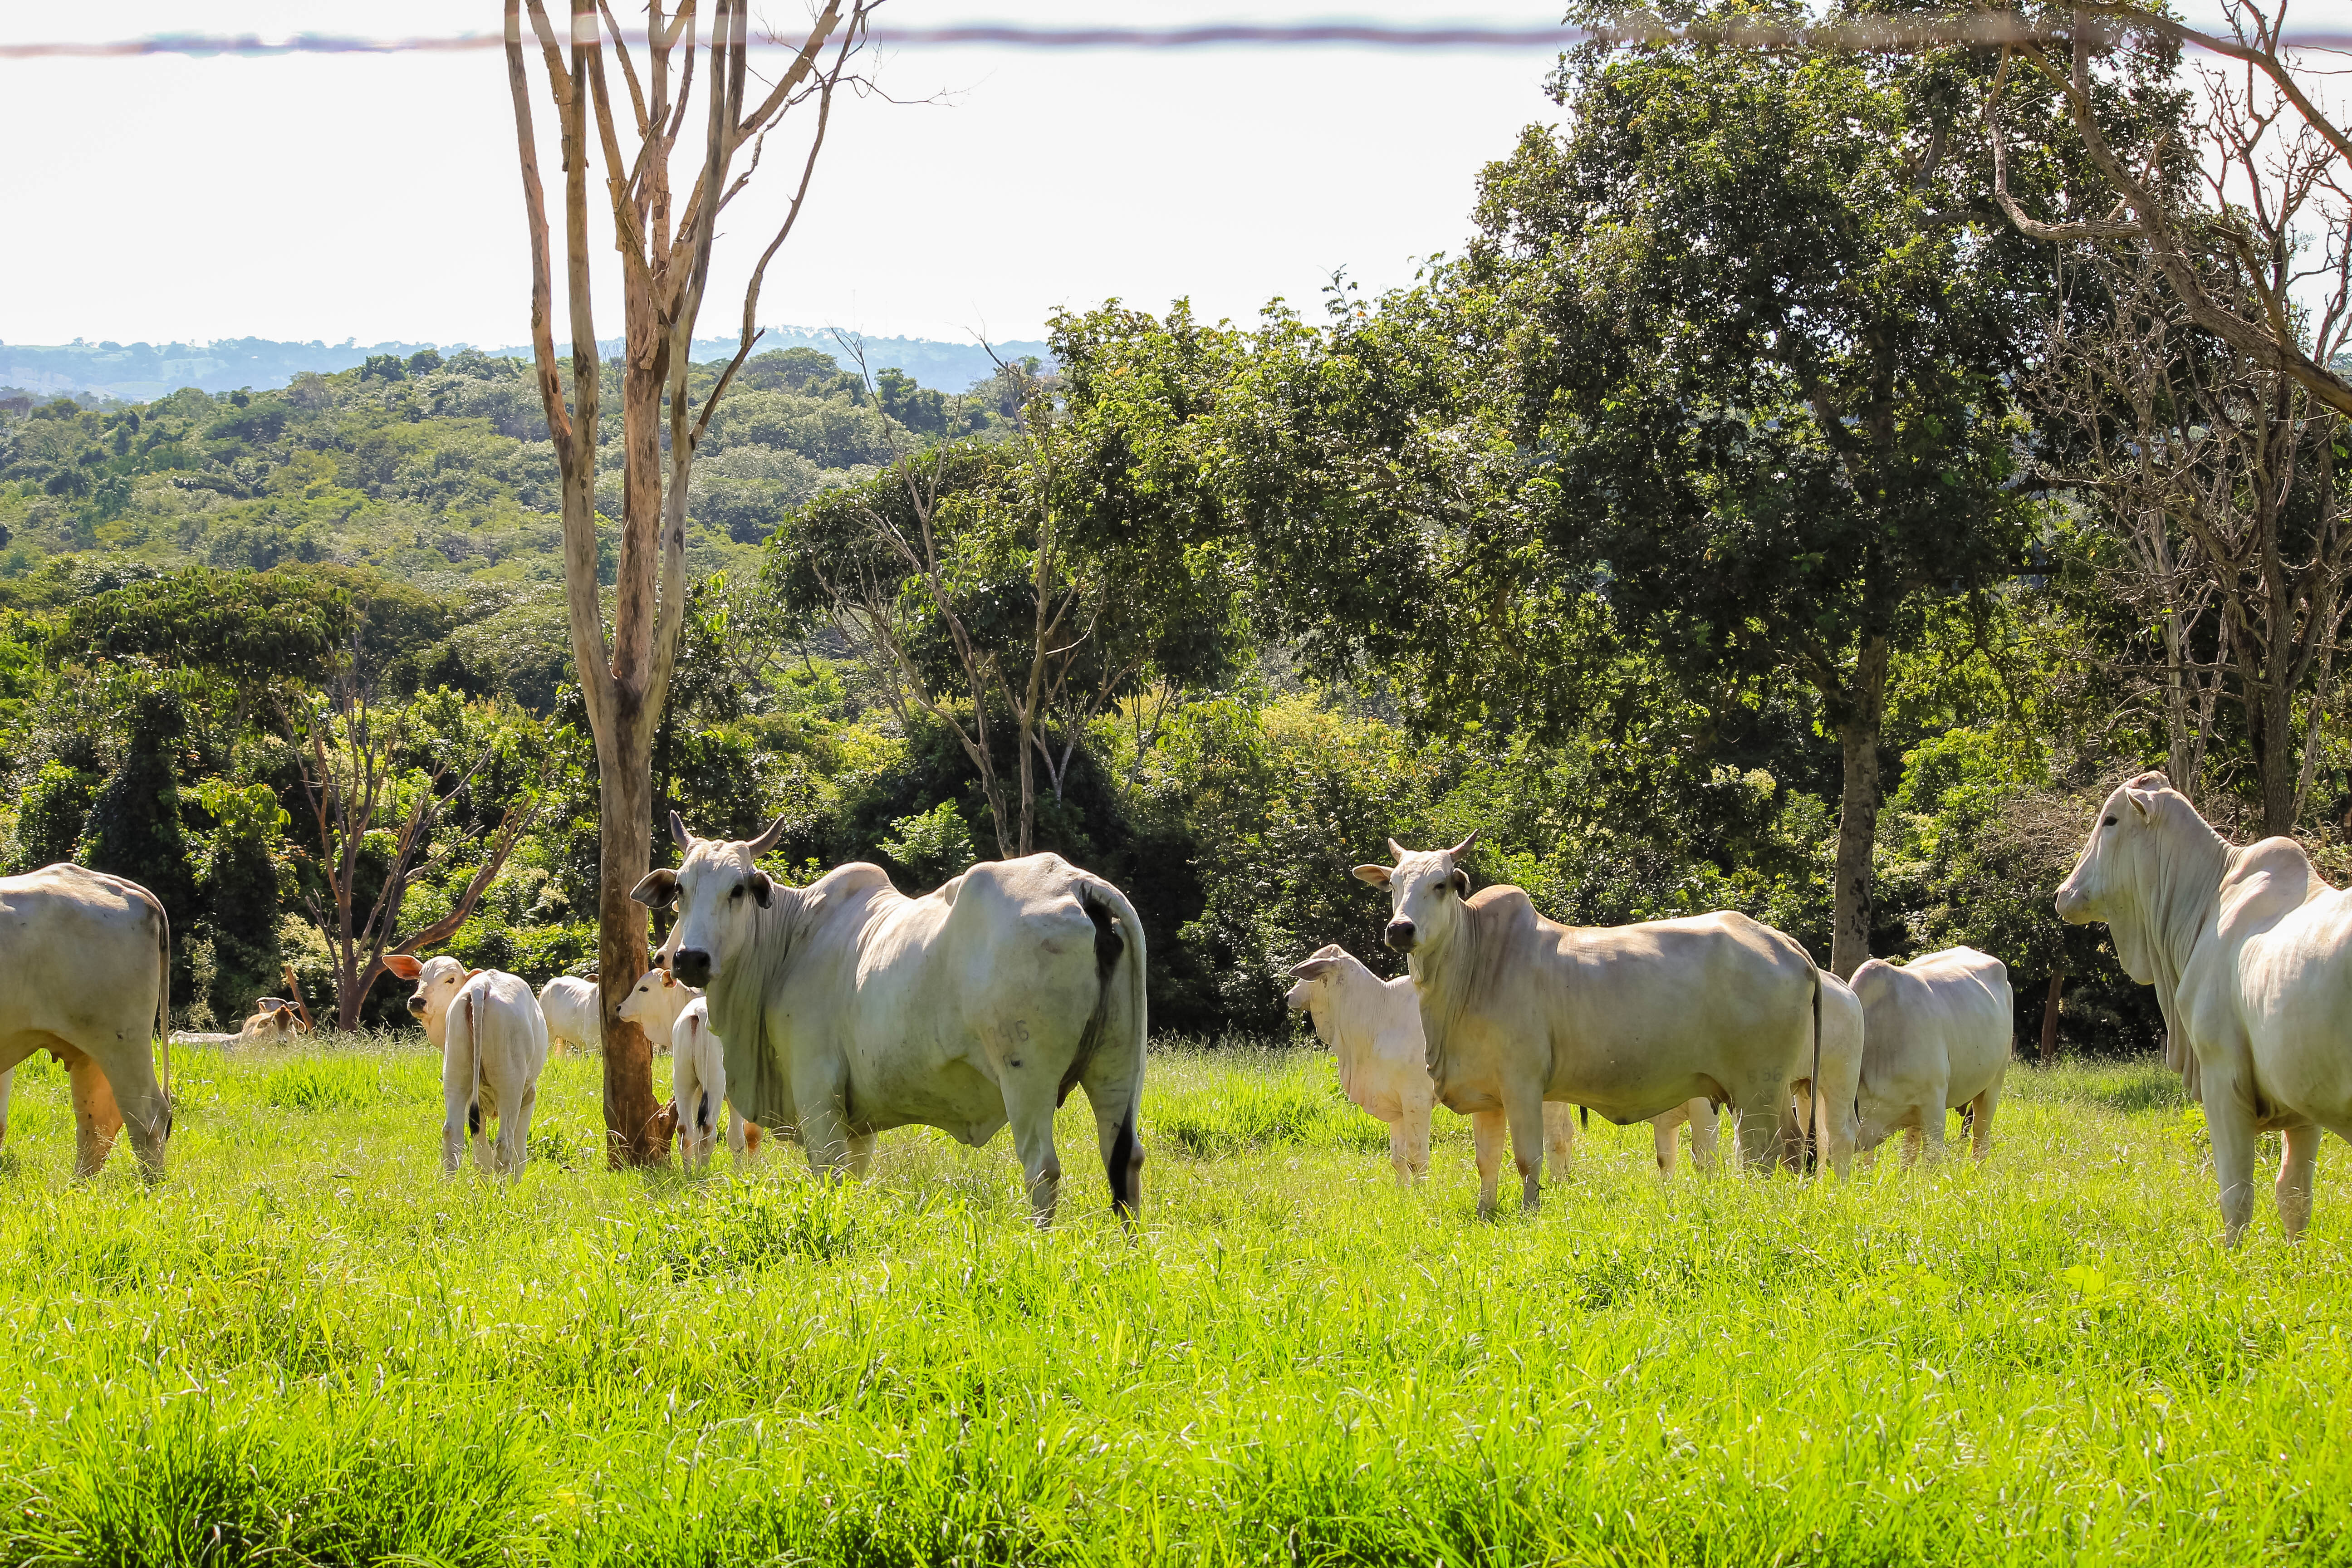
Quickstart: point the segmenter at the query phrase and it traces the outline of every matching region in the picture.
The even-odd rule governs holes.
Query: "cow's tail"
[[[161,1045],[161,1084],[163,1100],[164,1126],[162,1136],[168,1141],[174,1115],[171,1064],[171,1034],[168,1018],[172,973],[172,947],[169,914],[159,900],[150,895],[151,904],[158,917],[160,931],[160,980],[157,1007],[157,1024]]]
[[[480,1054],[473,996],[469,988],[462,988],[451,1011],[450,1022],[457,1026],[446,1034],[449,1050],[458,1053],[455,1065],[464,1072],[467,1088],[467,1125],[469,1137],[479,1137],[483,1131],[480,1107]]]
[[[1147,947],[1141,922],[1129,900],[1112,884],[1091,877],[1081,884],[1077,897],[1097,931],[1094,944],[1098,984],[1097,1003],[1082,1035],[1079,1047],[1060,1088],[1062,1098],[1085,1075],[1105,1045],[1128,1055],[1129,1096],[1105,1163],[1115,1209],[1125,1221],[1140,1207],[1139,1174],[1143,1160],[1137,1127],[1148,1037]]]
[[[1808,1113],[1801,1134],[1801,1147],[1807,1165],[1818,1177],[1822,1153],[1818,1144],[1817,1128],[1826,1114],[1824,1087],[1821,1076],[1824,984],[1820,968],[1806,952],[1811,984],[1812,1048]]]

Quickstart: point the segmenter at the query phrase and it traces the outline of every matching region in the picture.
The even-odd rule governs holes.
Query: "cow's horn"
[[[789,814],[780,813],[759,837],[747,843],[747,848],[751,857],[756,858],[771,850],[782,836]]]
[[[672,838],[676,847],[683,851],[691,848],[692,838],[678,812],[674,810],[670,813],[669,823]]]
[[[1401,864],[1410,852],[1391,837],[1388,841],[1388,846],[1394,859]]]
[[[1447,851],[1448,856],[1457,859],[1467,853],[1478,837],[1479,829],[1474,828],[1468,837]]]

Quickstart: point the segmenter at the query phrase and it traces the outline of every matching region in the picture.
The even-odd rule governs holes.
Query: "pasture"
[[[551,1064],[520,1184],[437,1177],[438,1059],[420,1047],[341,1039],[296,1047],[175,1052],[180,1118],[166,1183],[145,1189],[124,1155],[75,1186],[64,1076],[40,1058],[22,1069],[0,1174],[0,1287],[11,1346],[0,1394],[0,1557],[48,1563],[2223,1563],[2352,1559],[2346,1152],[2327,1146],[2311,1235],[2290,1248],[2265,1205],[2242,1251],[2221,1249],[2200,1120],[2157,1066],[2013,1069],[1990,1164],[1904,1173],[1892,1158],[1850,1181],[1655,1179],[1646,1128],[1594,1128],[1539,1216],[1477,1223],[1465,1122],[1443,1111],[1428,1188],[1396,1190],[1381,1127],[1341,1101],[1327,1054],[1163,1049],[1145,1096],[1145,1221],[1131,1242],[1114,1225],[1078,1099],[1057,1130],[1072,1173],[1058,1230],[1031,1231],[1007,1141],[973,1153],[920,1129],[886,1136],[867,1185],[821,1185],[789,1146],[746,1180],[723,1151],[705,1180],[603,1170],[593,1058]]]

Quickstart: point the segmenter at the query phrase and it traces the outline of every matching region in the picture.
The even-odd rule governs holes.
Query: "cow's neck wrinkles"
[[[2168,1065],[2189,1077],[2194,1060],[2179,1016],[2179,981],[2205,932],[2216,924],[2221,885],[2243,851],[2225,844],[2182,797],[2159,797],[2158,814],[2150,819],[2152,853],[2144,863],[2149,873],[2126,919],[2134,929],[2117,930],[2123,922],[2109,921],[2120,946],[2127,939],[2146,962],[2168,1030]],[[2192,1096],[2197,1089],[2192,1076],[2188,1083]]]
[[[1425,1068],[1442,1092],[1444,1080],[1444,1059],[1452,1027],[1465,1008],[1473,985],[1461,983],[1461,978],[1475,973],[1477,922],[1466,909],[1458,907],[1444,935],[1417,944],[1408,957],[1408,970],[1423,1005]],[[1450,988],[1434,987],[1428,977],[1441,959],[1449,956],[1457,983]]]

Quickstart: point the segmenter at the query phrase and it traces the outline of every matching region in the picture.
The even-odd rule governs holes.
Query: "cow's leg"
[[[2316,1124],[2305,1123],[2285,1129],[2283,1135],[2284,1147],[2275,1189],[2278,1212],[2288,1239],[2299,1240],[2309,1220],[2313,1199],[2313,1179],[2316,1153],[2323,1133]]]
[[[471,1084],[456,1071],[445,1070],[445,1119],[442,1142],[442,1172],[445,1176],[455,1176],[466,1156],[470,1120],[474,1105]],[[445,1068],[449,1054],[445,1045]]]
[[[519,1180],[528,1158],[528,1133],[536,1101],[536,1085],[534,1081],[526,1084],[519,1095],[513,1096],[513,1108],[501,1116],[499,1139],[501,1167],[509,1180]]]
[[[1719,1117],[1712,1101],[1705,1097],[1688,1101],[1685,1109],[1688,1115],[1693,1161],[1701,1174],[1712,1175],[1717,1169],[1720,1130]]]
[[[487,1174],[495,1174],[499,1169],[500,1147],[491,1131],[492,1121],[505,1121],[486,1085],[478,1085],[468,1117],[468,1127],[475,1163],[478,1170]]]
[[[1920,1159],[1925,1139],[1922,1118],[1904,1125],[1904,1169],[1907,1171],[1913,1168]]]
[[[7,1126],[7,1115],[13,1083],[14,1066],[0,1070],[0,1147],[5,1147]]]
[[[66,1056],[76,1127],[76,1178],[94,1175],[100,1168],[125,1125],[111,1086],[95,1060],[77,1049]]]
[[[1003,1076],[1006,1110],[1035,1224],[1041,1228],[1051,1226],[1058,1203],[1061,1169],[1052,1133],[1057,1086],[1048,1074],[1033,1068],[1007,1070]]]
[[[1545,1101],[1544,1109],[1545,1157],[1547,1172],[1555,1178],[1563,1178],[1575,1158],[1578,1136],[1577,1122],[1578,1107],[1566,1102]]]
[[[1417,1185],[1425,1179],[1431,1161],[1433,1104],[1423,1103],[1407,1107],[1402,1122],[1407,1173],[1411,1184]]]
[[[1475,1163],[1480,1180],[1478,1213],[1481,1218],[1491,1217],[1496,1206],[1499,1172],[1506,1134],[1506,1117],[1500,1110],[1475,1111],[1471,1117]]]
[[[1775,1082],[1748,1089],[1742,1098],[1733,1100],[1738,1118],[1735,1126],[1736,1142],[1742,1168],[1769,1170],[1780,1157],[1788,1088],[1785,1082]]]
[[[878,1142],[878,1134],[869,1131],[849,1134],[845,1142],[844,1167],[851,1177],[862,1182],[870,1173],[873,1155]]]
[[[1543,1168],[1544,1104],[1539,1085],[1505,1085],[1505,1113],[1511,1143],[1514,1166],[1522,1183],[1521,1212],[1533,1213],[1539,1207]]]
[[[1389,1145],[1391,1166],[1396,1180],[1401,1186],[1410,1186],[1412,1180],[1409,1159],[1406,1147],[1406,1124],[1409,1113],[1401,1111],[1397,1119],[1388,1123]]]
[[[1687,1114],[1679,1109],[1652,1119],[1655,1162],[1661,1176],[1671,1176],[1675,1171],[1677,1159],[1678,1131]]]
[[[1947,1101],[1947,1084],[1939,1082],[1933,1086],[1924,1103],[1919,1107],[1919,1125],[1922,1131],[1925,1158],[1931,1166],[1940,1163],[1945,1152],[1948,1135],[1949,1110]]]
[[[2203,1086],[2207,1125],[2211,1141],[2226,1244],[2236,1247],[2252,1217],[2253,1203],[2252,1172],[2259,1140],[2250,1108],[2244,1105],[2231,1085],[2208,1077]]]
[[[2001,1093],[2002,1083],[1998,1079],[1970,1102],[1972,1131],[1972,1153],[1975,1160],[1981,1163],[1989,1154],[1991,1140],[1991,1124]]]

